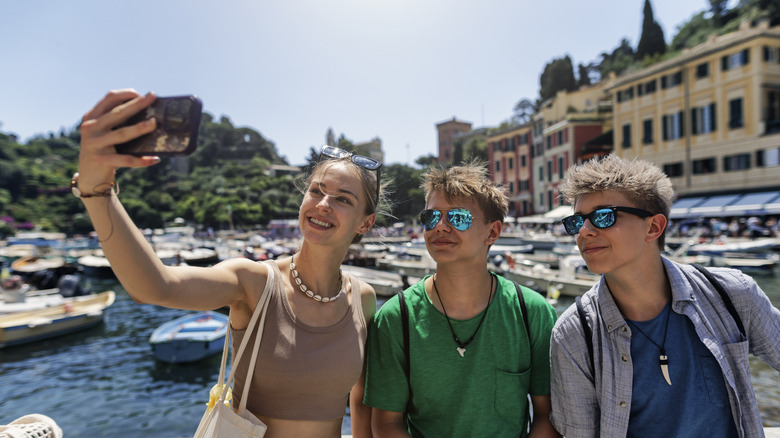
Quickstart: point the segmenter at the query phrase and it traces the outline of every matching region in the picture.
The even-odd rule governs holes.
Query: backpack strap
[[[404,414],[404,423],[407,424],[408,420],[407,416],[410,409],[409,408],[411,404],[412,395],[412,391],[410,373],[410,357],[409,324],[409,311],[404,296],[403,290],[397,293],[402,319],[403,345],[405,358],[406,360],[404,369],[407,379],[409,397],[407,403],[406,411]]]
[[[525,326],[526,330],[529,340],[529,346],[531,341],[531,335],[530,326],[529,322],[527,309],[525,301],[521,287],[517,282],[514,282],[517,292],[518,297]]]
[[[710,271],[701,265],[697,264],[690,264],[705,276],[709,282],[713,285],[720,295],[727,309],[732,316],[739,329],[741,334],[745,337],[745,331],[743,323],[732,302],[722,285],[714,276]]]
[[[577,296],[575,299],[575,302],[580,321],[584,331],[588,354],[590,360],[591,370],[595,373],[595,368],[593,351],[592,330],[588,323],[585,312],[584,308],[581,302],[581,296]]]
[[[514,282],[516,289],[524,323],[529,342],[529,348],[528,352],[529,358],[529,363],[532,356],[531,334],[527,308],[523,292],[520,285],[516,282]],[[526,432],[530,431],[531,419],[531,401],[530,394],[526,404],[525,417]]]
[[[397,293],[399,301],[399,305],[401,313],[402,319],[403,344],[406,361],[405,371],[408,378],[410,371],[409,369],[410,365],[409,361],[410,359],[409,334],[409,312],[405,300],[403,290]]]

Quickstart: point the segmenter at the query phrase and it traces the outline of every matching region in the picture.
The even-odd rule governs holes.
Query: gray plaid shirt
[[[551,372],[552,422],[557,430],[568,438],[587,437],[626,437],[631,405],[633,370],[630,355],[630,331],[603,278],[583,296],[582,303],[593,332],[594,364],[599,371],[593,375],[583,329],[574,304],[562,314],[553,329],[551,348]],[[662,259],[671,284],[674,311],[690,318],[699,337],[718,361],[727,385],[732,414],[741,437],[764,437],[761,419],[750,376],[749,353],[760,358],[780,371],[780,311],[772,305],[767,296],[750,277],[736,270],[717,268],[710,269],[728,293],[744,325],[747,339],[740,334],[737,326],[718,293],[705,277],[693,267]]]

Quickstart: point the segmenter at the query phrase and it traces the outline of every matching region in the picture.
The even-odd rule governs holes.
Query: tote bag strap
[[[265,288],[249,322],[243,338],[238,350],[233,356],[231,370],[227,382],[224,383],[224,387],[228,388],[232,384],[237,367],[254,329],[259,317],[261,320],[261,327],[258,332],[253,351],[253,357],[249,369],[240,405],[240,414],[245,408],[249,386],[251,386],[251,380],[254,370],[255,360],[260,343],[266,312],[275,280],[274,279],[275,273],[272,266],[268,266],[268,275]],[[221,364],[219,382],[224,382],[228,344],[230,336],[226,336],[225,344],[223,348],[223,356]],[[220,403],[224,402],[227,392],[223,390],[220,399]]]
[[[259,326],[247,374],[239,407],[237,413],[243,416],[246,409],[246,406],[249,394],[249,389],[251,385],[262,336],[264,329],[265,320],[267,313],[269,299],[267,298],[264,300],[262,315],[260,319]],[[266,297],[270,297],[270,291],[266,291],[264,296]]]

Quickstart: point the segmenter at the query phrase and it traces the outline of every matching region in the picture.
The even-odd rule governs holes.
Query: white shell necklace
[[[296,269],[293,256],[291,260],[290,268],[295,281],[302,292],[308,297],[318,302],[324,303],[333,302],[346,294],[343,288],[344,281],[342,272],[339,269],[340,285],[338,294],[332,297],[323,297],[320,295],[316,294],[305,285],[302,282]]]

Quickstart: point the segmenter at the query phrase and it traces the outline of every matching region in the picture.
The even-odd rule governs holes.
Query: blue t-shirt
[[[731,410],[725,381],[716,359],[697,336],[694,326],[688,317],[670,310],[671,300],[661,313],[652,320],[641,322],[631,321],[631,351],[633,367],[633,379],[631,407],[627,437],[738,437]],[[649,341],[647,335],[658,345],[664,345],[668,361],[671,386],[665,381],[659,362],[660,351],[658,346]],[[666,340],[663,344],[667,321],[667,312],[670,312]]]

